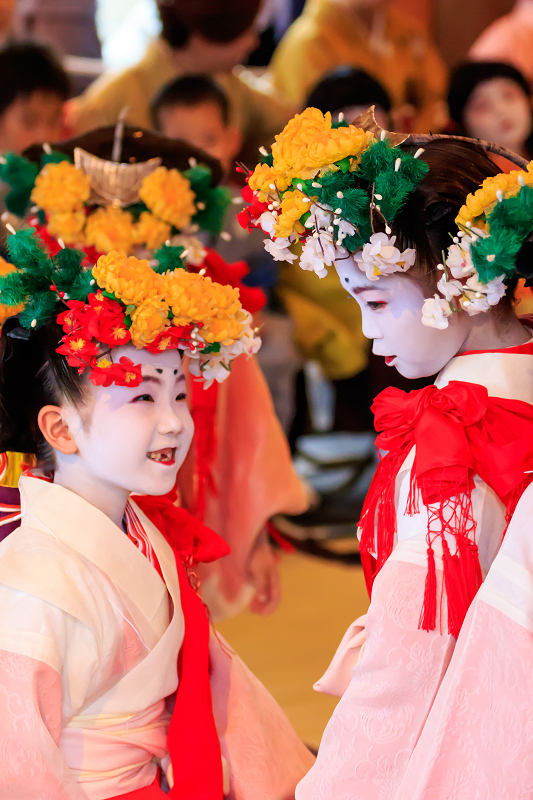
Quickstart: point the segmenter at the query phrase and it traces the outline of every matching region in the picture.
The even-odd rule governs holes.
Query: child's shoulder
[[[78,552],[55,537],[52,532],[48,533],[34,528],[27,524],[23,524],[0,542],[0,585],[40,599],[60,609],[90,626],[94,624],[95,611],[106,598],[106,586],[100,571]]]

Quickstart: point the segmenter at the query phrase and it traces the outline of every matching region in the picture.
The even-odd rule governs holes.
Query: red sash
[[[473,478],[476,474],[493,489],[506,507],[508,520],[520,496],[533,477],[525,472],[533,469],[533,406],[522,401],[489,397],[487,389],[477,384],[453,381],[440,390],[434,385],[410,393],[391,387],[378,394],[373,405],[378,449],[386,452],[379,465],[365,500],[360,523],[361,533],[360,550],[369,592],[374,578],[392,552],[396,529],[395,482],[399,469],[412,447],[416,445],[407,510],[409,516],[417,512],[420,498],[428,510],[429,520],[427,538],[428,569],[420,625],[423,630],[435,630],[437,599],[433,543],[440,540],[443,552],[443,576],[447,599],[449,633],[457,637],[467,610],[481,583],[481,575],[476,540],[476,523],[473,517],[471,495]],[[456,552],[451,554],[445,536],[446,532],[455,538]]]
[[[188,573],[195,563],[213,561],[229,553],[229,547],[223,539],[184,510],[175,506],[169,495],[163,497],[137,496],[135,501],[152,522],[165,536],[174,551],[180,586],[181,602],[185,623],[185,633],[178,664],[179,682],[174,709],[169,727],[167,743],[173,770],[174,784],[168,796],[185,800],[223,800],[223,782],[221,752],[213,714],[209,672],[209,645],[210,625],[205,607],[189,580]],[[145,800],[145,796],[132,793],[132,799]],[[158,797],[156,793],[146,795],[146,800]]]

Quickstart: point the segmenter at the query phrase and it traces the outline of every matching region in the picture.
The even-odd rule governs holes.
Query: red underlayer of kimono
[[[171,497],[136,496],[136,502],[149,519],[165,536],[175,553],[185,625],[185,633],[178,665],[179,684],[173,714],[168,728],[167,744],[174,775],[174,782],[169,795],[176,798],[193,797],[198,800],[215,800],[223,795],[223,784],[221,750],[214,719],[209,674],[209,649],[210,625],[206,609],[190,582],[187,572],[200,562],[210,562],[229,554],[229,547],[220,537],[184,510],[175,506]],[[150,787],[149,792],[156,793],[156,788]],[[183,719],[188,720],[187,726],[183,725]]]
[[[533,340],[522,346],[499,351],[466,353],[452,359],[431,388],[407,394],[389,389],[375,400],[378,446],[386,451],[363,509],[361,545],[372,596],[366,617],[356,621],[347,632],[327,672],[314,688],[341,697],[324,733],[315,765],[297,787],[296,800],[513,800],[533,797],[533,738],[531,734],[533,655],[531,636],[533,629],[533,484],[529,486],[533,464]]]

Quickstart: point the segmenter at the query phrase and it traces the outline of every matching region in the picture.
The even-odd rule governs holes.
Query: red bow
[[[213,714],[209,674],[209,647],[210,625],[205,607],[189,582],[186,571],[193,563],[213,561],[229,553],[230,548],[221,537],[174,503],[175,491],[163,497],[135,496],[135,501],[152,522],[165,536],[175,553],[185,626],[185,632],[178,663],[179,684],[174,708],[168,731],[167,744],[173,770],[174,783],[169,796],[177,798],[193,798],[197,800],[223,800],[223,784],[221,750]]]
[[[452,380],[443,390],[433,386],[409,393],[393,388],[385,389],[374,401],[375,426],[379,433],[376,442],[378,449],[388,452],[381,460],[366,498],[361,518],[361,553],[369,590],[375,576],[392,552],[396,528],[394,500],[396,476],[411,447],[416,446],[407,511],[409,515],[417,512],[419,495],[428,509],[428,571],[420,627],[426,630],[434,630],[436,618],[436,581],[433,548],[434,541],[439,537],[443,551],[443,570],[447,599],[449,632],[457,636],[469,605],[481,582],[471,498],[474,475],[479,475],[496,493],[505,505],[509,516],[531,476],[524,473],[533,467],[533,407],[525,402],[489,397],[486,387]],[[456,553],[450,553],[444,533],[452,534],[456,543]]]

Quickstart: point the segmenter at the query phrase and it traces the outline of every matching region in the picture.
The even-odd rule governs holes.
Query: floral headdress
[[[391,225],[409,196],[424,177],[430,167],[420,158],[424,151],[421,146],[412,154],[397,146],[403,142],[423,144],[437,138],[464,139],[460,137],[401,135],[388,132],[377,126],[371,108],[349,125],[343,120],[332,124],[331,114],[310,107],[292,119],[277,137],[270,154],[264,151],[261,163],[250,174],[242,196],[248,204],[238,217],[242,227],[259,227],[269,235],[264,246],[275,259],[292,262],[299,257],[294,245],[301,245],[299,265],[323,278],[335,260],[351,256],[370,281],[397,272],[405,272],[415,263],[416,251],[408,248],[402,252],[396,247]],[[505,292],[505,282],[515,271],[516,253],[533,228],[533,200],[530,196],[533,173],[532,166],[526,170],[487,179],[480,190],[467,199],[456,220],[459,230],[440,266],[444,274],[437,287],[440,293],[424,302],[422,322],[429,326],[445,328],[452,311],[466,310],[470,315],[485,311],[498,302]],[[496,146],[475,140],[479,144],[524,165],[523,159]]]
[[[154,353],[178,348],[191,357],[191,374],[205,378],[207,386],[214,380],[221,382],[228,375],[232,359],[242,353],[253,354],[261,345],[251,326],[251,315],[241,307],[238,289],[216,283],[200,272],[189,272],[182,259],[181,248],[165,245],[156,252],[152,262],[116,250],[102,256],[92,268],[83,265],[85,253],[65,247],[51,258],[31,229],[18,232],[8,239],[8,248],[15,270],[0,277],[0,301],[7,307],[25,306],[19,314],[20,326],[30,331],[54,319],[62,326],[64,334],[57,349],[80,374],[86,372],[95,385],[137,385],[142,381],[141,367],[124,356],[117,361],[113,361],[113,348],[129,343]]]
[[[472,315],[489,310],[491,306],[496,305],[505,293],[505,282],[517,274],[516,261],[518,253],[524,242],[533,231],[533,161],[523,170],[516,170],[487,178],[476,192],[469,195],[455,220],[459,230],[439,268],[444,273],[436,286],[439,293],[425,301],[422,311],[425,325],[444,329],[448,324],[448,318],[453,312],[461,309]],[[526,285],[530,284],[531,276],[526,276]]]
[[[83,249],[94,263],[99,255],[118,249],[141,257],[169,242],[191,249],[191,260],[201,261],[201,244],[192,236],[200,231],[216,237],[220,234],[231,198],[227,188],[217,186],[216,162],[184,143],[144,131],[117,126],[94,131],[83,137],[58,144],[55,150],[48,146],[29,148],[29,158],[11,153],[0,159],[0,178],[11,187],[5,201],[8,211],[18,216],[27,216],[44,240],[50,238]],[[163,151],[163,156],[149,156]]]

